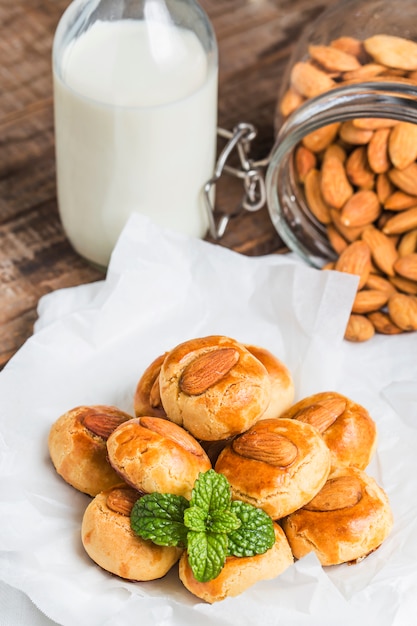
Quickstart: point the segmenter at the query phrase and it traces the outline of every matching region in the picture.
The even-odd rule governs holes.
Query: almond
[[[398,257],[398,252],[392,240],[386,235],[378,229],[371,225],[368,225],[363,231],[361,237],[368,245],[371,251],[372,259],[383,272],[389,276],[393,276],[395,274],[394,265]]]
[[[399,293],[391,295],[388,301],[388,313],[393,322],[400,328],[405,331],[413,331],[417,330],[417,298],[416,296]]]
[[[407,294],[413,295],[417,295],[417,281],[413,281],[409,279],[399,276],[395,276],[390,278],[390,282],[400,291]]]
[[[345,52],[350,55],[355,56],[359,59],[364,56],[364,47],[362,42],[356,38],[349,36],[342,36],[338,38],[331,41],[330,46],[339,50]]]
[[[365,189],[371,189],[374,187],[375,179],[375,174],[369,166],[366,147],[360,146],[352,151],[346,161],[346,171],[349,181],[356,186]]]
[[[417,195],[417,163],[415,162],[402,169],[394,168],[388,171],[388,175],[392,183],[398,187],[401,190],[410,195]]]
[[[364,44],[365,49],[372,57],[376,61],[388,67],[403,69],[412,71],[417,69],[417,44],[410,40],[401,37],[389,35],[379,34],[365,39]]]
[[[132,509],[137,500],[141,497],[142,493],[132,488],[123,486],[121,487],[117,487],[111,490],[107,495],[106,503],[108,508],[114,512],[118,513],[127,517],[130,517]]]
[[[306,135],[302,140],[302,144],[308,149],[315,153],[321,152],[327,148],[334,140],[337,134],[340,124],[338,123],[334,123],[320,128]]]
[[[323,156],[323,160],[330,157],[335,157],[339,159],[343,163],[345,163],[347,156],[346,152],[342,146],[337,143],[333,143],[326,147]]]
[[[307,175],[310,171],[316,167],[317,159],[316,155],[302,144],[297,147],[295,154],[295,165],[298,178],[300,182],[304,183]]]
[[[103,439],[107,440],[111,433],[121,424],[132,418],[128,415],[112,407],[104,408],[106,407],[89,407],[88,411],[83,415],[80,421],[91,433]]]
[[[239,360],[239,352],[233,348],[220,348],[205,353],[191,361],[185,368],[180,378],[179,385],[181,391],[189,395],[200,395],[225,377]]]
[[[390,281],[383,277],[372,272],[369,276],[365,286],[365,288],[370,289],[376,289],[380,291],[384,291],[390,295],[397,291],[394,285]]]
[[[203,456],[204,452],[200,445],[193,436],[180,426],[164,418],[144,416],[139,418],[139,422],[141,426],[166,438],[174,442],[186,450],[198,456]]]
[[[300,106],[306,99],[297,91],[293,88],[289,87],[282,97],[280,104],[280,111],[283,117],[286,118]]]
[[[399,334],[403,332],[391,319],[387,313],[380,311],[371,312],[367,317],[374,327],[377,333],[381,334],[390,335],[394,335]]]
[[[397,120],[382,118],[357,118],[353,120],[353,125],[358,128],[369,130],[376,130],[384,128],[390,128],[396,125],[398,122]]]
[[[336,262],[335,269],[338,271],[354,274],[359,276],[359,282],[358,289],[361,289],[365,284],[368,279],[371,267],[371,254],[369,246],[363,241],[355,241],[348,246],[342,253]]]
[[[325,484],[318,494],[306,505],[303,508],[309,511],[322,512],[327,512],[355,506],[362,499],[362,488],[360,480],[354,476],[339,476],[341,477],[330,478]]]
[[[331,222],[330,211],[328,206],[322,197],[320,181],[321,177],[320,172],[314,168],[307,173],[304,183],[304,190],[308,206],[310,211],[317,219],[317,220],[323,224],[328,224]]]
[[[361,342],[366,341],[370,339],[374,336],[375,332],[375,328],[371,322],[366,316],[362,315],[355,314],[351,314],[349,318],[344,337],[347,341],[356,342]]]
[[[405,256],[409,254],[417,252],[417,228],[409,231],[403,235],[397,247],[399,256]]]
[[[332,78],[325,72],[306,62],[298,62],[291,68],[290,82],[293,87],[303,96],[307,98],[312,98],[331,89],[335,84]]]
[[[382,173],[377,176],[376,180],[376,184],[375,188],[378,198],[382,205],[384,205],[388,197],[393,193],[395,188],[393,184],[386,173]]]
[[[363,314],[378,310],[386,304],[390,296],[390,294],[385,291],[381,291],[374,289],[364,289],[357,292],[352,307],[352,312],[356,314]]]
[[[235,439],[232,444],[233,450],[239,455],[280,467],[287,467],[293,463],[298,455],[298,450],[296,445],[286,437],[271,431],[257,431],[255,428],[251,430]]]
[[[385,208],[391,211],[398,211],[410,208],[417,205],[417,196],[413,196],[406,193],[402,191],[397,190],[391,194],[387,197],[384,203]]]
[[[310,45],[308,50],[311,57],[324,68],[329,71],[343,72],[355,70],[361,67],[361,65],[356,57],[349,53],[331,46],[319,45]]]
[[[343,80],[348,82],[358,80],[362,81],[379,75],[383,73],[386,68],[383,65],[375,63],[368,63],[359,67],[358,69],[345,72],[343,75]]]
[[[417,253],[411,253],[398,258],[395,263],[394,266],[396,273],[403,277],[413,281],[417,281]]]
[[[417,125],[406,122],[399,122],[392,130],[389,137],[388,149],[390,159],[395,168],[402,170],[412,164],[417,159]]]
[[[331,397],[306,407],[297,412],[294,416],[294,419],[309,424],[317,429],[321,433],[328,429],[346,409],[346,399],[335,397]]]
[[[335,252],[339,255],[341,254],[343,250],[347,247],[348,243],[335,227],[333,224],[328,224],[326,228],[327,236],[332,247]]]
[[[389,128],[381,128],[375,131],[367,147],[367,158],[371,170],[377,174],[386,172],[390,169],[391,165],[388,154],[388,141],[392,130]]]
[[[385,234],[389,235],[402,234],[417,227],[417,207],[413,207],[389,218],[386,222],[382,229]]]
[[[332,207],[339,209],[343,206],[353,193],[353,189],[347,177],[346,171],[344,166],[340,159],[335,156],[328,156],[323,162],[321,172],[321,184],[320,182],[321,191],[324,201]]]
[[[348,120],[350,121],[343,122],[340,128],[339,133],[340,138],[345,142],[349,144],[357,145],[361,145],[369,143],[373,135],[373,131],[358,128],[354,125],[352,120]]]
[[[381,212],[381,206],[375,192],[368,189],[361,189],[353,194],[346,202],[342,209],[341,216],[341,220],[344,225],[350,227],[356,227],[365,226],[375,221],[379,216]]]
[[[330,213],[332,221],[334,225],[337,230],[347,241],[351,243],[359,238],[360,238],[363,228],[364,227],[349,227],[344,224],[341,219],[341,211],[334,209],[330,209]]]

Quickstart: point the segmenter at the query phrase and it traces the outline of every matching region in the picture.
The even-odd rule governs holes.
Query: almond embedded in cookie
[[[305,505],[316,495],[326,482],[330,469],[330,452],[318,430],[309,424],[290,419],[279,418],[260,420],[245,433],[239,436],[221,452],[215,466],[216,471],[226,476],[231,486],[233,497],[265,510],[273,519],[277,520]]]
[[[393,523],[392,511],[386,494],[373,478],[357,468],[339,468],[333,472],[324,486],[311,502],[282,520],[282,525],[295,557],[300,558],[313,551],[324,566],[360,560],[379,547],[390,533]]]
[[[120,482],[120,478],[108,462],[106,444],[107,439],[117,426],[131,419],[130,415],[113,406],[101,405],[79,406],[68,411],[57,419],[51,427],[48,440],[48,445],[51,458],[57,472],[64,480],[78,490],[89,495],[94,496]]]
[[[245,431],[262,416],[269,404],[271,397],[271,380],[265,365],[243,345],[231,338],[223,336],[209,336],[190,340],[178,345],[168,353],[162,365],[159,378],[161,400],[168,419],[182,426],[196,438],[205,441],[215,441],[230,438]]]
[[[120,426],[112,433],[107,441],[108,458],[112,466],[122,480],[136,489],[149,493],[155,492],[164,493],[170,493],[190,498],[193,486],[200,472],[204,472],[211,468],[211,463],[206,453],[197,441],[191,435],[178,425],[162,418],[145,416],[138,418],[133,418]]]
[[[158,579],[164,576],[178,560],[182,552],[181,548],[166,546],[159,546],[148,540],[144,540],[133,532],[130,521],[130,510],[136,500],[140,498],[142,494],[125,485],[120,485],[114,488],[102,492],[92,499],[85,511],[82,522],[81,533],[82,543],[89,557],[103,569],[121,578],[133,581],[146,581]]]
[[[300,420],[308,423],[318,429],[330,451],[332,468],[352,466],[364,470],[370,462],[375,451],[377,442],[377,431],[375,422],[364,407],[345,396],[333,391],[315,393],[300,400],[282,414],[283,418]]]

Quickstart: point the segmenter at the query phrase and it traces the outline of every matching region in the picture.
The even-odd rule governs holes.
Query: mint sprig
[[[266,552],[274,544],[275,538],[272,520],[264,511],[242,501],[232,501],[230,486],[225,476],[212,470],[200,474],[194,485],[190,501],[179,495],[154,493],[145,495],[136,502],[131,512],[131,527],[136,534],[159,545],[186,547],[190,566],[196,579],[200,582],[207,582],[218,576],[224,565],[227,556],[252,556]]]

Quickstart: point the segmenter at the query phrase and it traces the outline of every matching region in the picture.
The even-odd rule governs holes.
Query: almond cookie
[[[211,468],[210,460],[201,446],[189,433],[179,426],[162,418],[144,416],[139,418],[134,418],[116,428],[107,440],[107,446],[109,461],[122,480],[137,489],[147,493],[155,492],[177,494],[190,499],[193,486],[200,472],[204,472]]]
[[[272,519],[278,520],[306,504],[322,487],[326,481],[330,470],[330,452],[317,430],[312,426],[290,419],[277,418],[261,420],[245,433],[236,438],[220,454],[215,466],[216,471],[225,475],[231,486],[233,498],[241,500],[260,508],[270,515]]]
[[[120,424],[133,417],[113,406],[101,405],[75,407],[64,414],[52,425],[49,433],[48,444],[50,456],[57,472],[64,480],[78,490],[92,496],[120,482],[120,478],[108,462],[106,441],[111,432]]]
[[[361,470],[354,468],[340,468],[332,473],[321,491],[305,506],[282,520],[282,526],[287,537],[294,555],[298,560],[313,550],[323,566],[332,565],[360,560],[379,547],[389,534],[393,524],[392,514],[387,495],[374,479]]]
[[[363,406],[336,392],[320,392],[300,400],[284,413],[281,417],[296,419],[310,424],[317,428],[329,448],[331,455],[332,469],[341,466],[353,466],[363,470],[367,467],[375,451],[377,443],[377,431],[375,422]]]
[[[182,550],[175,547],[158,546],[150,541],[142,539],[132,531],[130,523],[130,515],[133,505],[143,494],[125,485],[120,485],[97,495],[90,503],[86,509],[82,521],[81,536],[83,545],[87,553],[94,562],[107,571],[122,578],[134,581],[145,581],[157,579],[163,577],[179,559]]]
[[[271,394],[271,382],[266,367],[241,344],[234,339],[222,336],[208,336],[187,341],[179,345],[169,352],[162,365],[160,373],[160,392],[162,404],[169,419],[182,426],[198,439],[209,441],[226,439],[245,431],[261,417],[270,402]]]
[[[207,602],[212,603],[223,600],[227,597],[238,596],[252,585],[261,580],[273,579],[280,574],[292,564],[294,559],[289,545],[284,533],[278,524],[274,523],[275,539],[274,545],[265,553],[247,557],[227,557],[225,564],[219,575],[211,581],[205,582],[200,582],[196,580],[189,565],[186,552],[182,554],[179,565],[179,573],[180,579],[184,585],[191,593]]]

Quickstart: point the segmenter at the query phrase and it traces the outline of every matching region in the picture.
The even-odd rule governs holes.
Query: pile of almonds
[[[366,341],[376,333],[393,334],[417,330],[417,125],[383,118],[359,118],[328,125],[304,137],[295,152],[295,166],[298,179],[303,188],[307,206],[318,221],[325,226],[330,244],[336,252],[337,260],[323,267],[359,275],[359,285],[345,337],[352,341]],[[352,37],[340,37],[327,45],[310,45],[308,59],[293,64],[290,76],[290,85],[279,104],[280,115],[285,118],[307,100],[339,86],[366,81],[393,81],[417,85],[417,43],[403,38],[380,34],[361,41]]]

